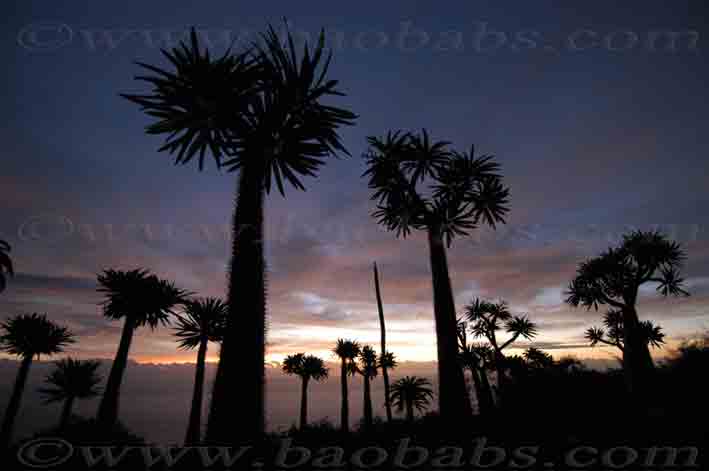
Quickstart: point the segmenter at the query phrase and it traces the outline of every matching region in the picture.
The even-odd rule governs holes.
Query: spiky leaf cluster
[[[192,29],[189,41],[163,53],[170,62],[171,71],[141,63],[152,75],[135,77],[152,85],[150,94],[123,94],[125,98],[139,105],[146,114],[158,120],[146,128],[149,134],[167,134],[166,142],[159,150],[175,155],[176,164],[186,164],[196,157],[201,170],[207,153],[211,154],[218,166],[234,171],[249,165],[258,167],[264,178],[263,185],[269,191],[273,182],[283,195],[284,182],[303,190],[302,176],[315,176],[327,157],[341,153],[347,155],[338,133],[340,127],[353,124],[356,116],[348,110],[324,104],[323,99],[344,94],[337,89],[338,81],[328,78],[331,55],[325,53],[325,35],[322,31],[313,50],[306,43],[299,53],[288,30],[285,40],[270,26],[257,43],[240,52],[227,51],[221,56],[212,58],[208,50],[202,51],[196,30]]]
[[[685,296],[689,294],[683,288],[684,279],[678,274],[686,255],[680,245],[658,232],[635,231],[624,236],[620,246],[608,249],[599,256],[580,263],[575,277],[571,282],[566,292],[567,296],[566,302],[571,305],[597,309],[599,305],[609,305],[614,308],[621,309],[635,304],[639,287],[648,282],[657,283],[657,291],[666,296]]]
[[[38,390],[44,398],[45,403],[49,403],[58,402],[73,398],[82,399],[94,397],[100,394],[101,390],[99,386],[102,380],[101,376],[97,371],[100,366],[100,362],[89,360],[82,361],[71,358],[56,361],[54,370],[49,374],[45,380],[47,387],[43,387]]]
[[[465,236],[481,224],[486,224],[494,228],[496,224],[505,222],[505,217],[509,210],[509,189],[503,185],[499,164],[489,155],[476,156],[474,146],[468,153],[451,150],[449,141],[432,141],[427,130],[423,129],[419,134],[392,130],[382,137],[368,136],[369,149],[365,154],[367,168],[363,175],[368,178],[369,188],[373,190],[372,198],[377,204],[372,216],[388,230],[395,232],[398,237],[406,238],[413,230],[423,230],[435,228],[449,246],[455,237]]]
[[[0,351],[26,358],[43,355],[50,355],[61,353],[69,345],[75,342],[74,336],[67,327],[60,326],[47,319],[46,315],[35,314],[19,315],[6,320],[0,324]]]
[[[160,324],[168,324],[175,314],[174,309],[179,305],[186,304],[189,293],[176,287],[172,282],[161,279],[147,270],[139,269],[124,271],[109,269],[98,275],[99,291],[106,297],[102,303],[103,313],[106,317],[113,319],[121,319],[127,317],[138,327],[146,325],[153,329]]]

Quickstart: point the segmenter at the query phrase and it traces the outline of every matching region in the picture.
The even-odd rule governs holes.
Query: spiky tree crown
[[[512,315],[505,301],[493,302],[475,298],[465,307],[464,316],[470,324],[470,333],[477,338],[486,338],[497,350],[502,350],[512,344],[520,337],[530,340],[536,336],[538,331],[537,325],[525,315],[517,316]],[[503,344],[498,341],[497,332],[503,329],[511,335]]]
[[[431,140],[426,129],[417,134],[399,131],[390,132],[384,137],[368,137],[369,150],[365,155],[367,166],[364,176],[369,178],[369,186],[373,191],[372,200],[378,202],[373,216],[387,229],[396,233],[398,237],[407,237],[412,230],[423,230],[436,227],[449,246],[455,237],[465,235],[482,223],[494,227],[499,223],[504,223],[508,211],[509,191],[503,184],[499,166],[490,155],[476,156],[474,146],[469,153],[452,151],[449,142]]]
[[[326,379],[329,373],[325,365],[324,360],[315,356],[302,353],[297,353],[286,357],[283,362],[282,369],[286,374],[295,375],[299,376],[304,379],[312,379],[316,381],[320,381]]]
[[[404,410],[408,400],[412,402],[413,407],[420,412],[425,411],[433,397],[433,392],[429,379],[413,376],[405,376],[392,384],[390,397],[393,405],[400,411]]]
[[[185,303],[189,295],[186,291],[176,288],[174,283],[161,279],[144,269],[137,269],[129,271],[122,271],[109,269],[98,275],[99,291],[106,297],[102,304],[103,312],[106,317],[113,319],[130,318],[136,327],[147,325],[154,330],[159,324],[168,324],[172,316],[175,315],[174,308]]]
[[[69,345],[75,342],[73,334],[65,327],[60,326],[48,320],[46,316],[34,313],[29,315],[21,315],[10,318],[0,324],[1,335],[0,336],[0,349],[10,354],[29,358],[42,355],[51,355],[62,352]]]
[[[687,256],[681,246],[657,231],[635,231],[624,236],[620,246],[609,249],[597,257],[586,260],[579,265],[576,276],[571,282],[566,292],[567,296],[566,302],[571,305],[598,309],[598,306],[607,304],[616,309],[623,309],[635,304],[638,288],[645,283],[652,282],[658,283],[657,290],[664,296],[689,296],[688,292],[683,289],[683,281],[678,272]]]
[[[100,389],[98,385],[102,382],[102,378],[97,371],[100,366],[99,361],[84,361],[67,358],[59,361],[55,363],[55,369],[46,377],[45,382],[50,387],[40,388],[39,391],[44,397],[45,403],[50,403],[62,401],[73,398],[77,398],[81,399],[94,397],[100,394]]]
[[[193,349],[199,346],[204,339],[214,342],[222,342],[228,311],[228,305],[220,299],[214,298],[202,298],[195,300],[190,300],[185,303],[184,313],[176,315],[177,323],[175,330],[175,335],[178,339],[180,349],[187,350]]]
[[[356,116],[348,110],[323,104],[322,100],[328,97],[344,95],[337,89],[338,81],[328,78],[331,55],[325,53],[325,32],[321,33],[313,50],[306,44],[300,54],[288,30],[284,41],[270,25],[260,42],[236,54],[230,48],[224,55],[214,58],[200,47],[197,32],[192,28],[190,39],[169,51],[162,51],[173,68],[169,71],[139,62],[152,75],[135,77],[152,85],[152,94],[122,94],[125,98],[140,105],[144,113],[158,120],[147,128],[148,134],[167,134],[166,142],[159,150],[174,154],[176,164],[185,164],[197,157],[199,168],[203,167],[205,156],[209,152],[219,166],[234,171],[256,161],[263,170],[265,188],[269,191],[273,180],[280,193],[284,194],[284,181],[299,189],[304,189],[301,176],[315,176],[329,155],[348,154],[338,135],[339,127],[353,125]]]

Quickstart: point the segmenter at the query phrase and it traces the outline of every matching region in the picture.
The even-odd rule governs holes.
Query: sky
[[[330,2],[210,2],[209,6],[161,1],[53,4],[28,0],[3,14],[0,47],[4,63],[0,136],[4,144],[0,180],[0,238],[10,242],[18,274],[0,297],[0,317],[36,311],[70,327],[81,339],[68,353],[81,358],[113,358],[122,326],[101,317],[95,275],[104,269],[145,267],[202,296],[224,296],[235,175],[191,166],[173,166],[170,157],[156,152],[162,141],[143,132],[148,120],[118,93],[146,90],[132,78],[140,72],[134,61],[165,65],[158,48],[172,45],[195,25],[216,51],[254,39],[269,21],[280,28],[284,17],[299,40],[313,36],[324,27],[335,51],[331,72],[347,95],[332,102],[358,113],[357,125],[341,132],[352,158],[331,160],[317,179],[306,180],[307,191],[268,196],[266,230],[269,277],[269,361],[301,350],[333,360],[330,350],[339,336],[376,344],[379,335],[371,269],[374,260],[380,267],[390,349],[403,361],[428,363],[436,358],[427,247],[421,233],[402,241],[376,225],[363,172],[367,137],[395,129],[415,130],[426,127],[435,138],[450,141],[455,149],[495,154],[512,193],[509,224],[455,241],[449,253],[450,272],[458,309],[475,296],[508,301],[515,314],[527,314],[541,326],[535,345],[557,355],[574,355],[580,358],[612,358],[615,352],[586,346],[583,330],[599,322],[601,313],[571,308],[563,304],[563,292],[579,262],[616,243],[623,231],[658,228],[683,244],[689,256],[683,271],[692,297],[665,301],[647,286],[640,301],[639,315],[663,325],[670,346],[709,327],[709,228],[706,214],[708,177],[707,7],[704,1],[584,2],[430,2],[398,1],[337,4]],[[170,330],[139,331],[130,354],[133,361],[154,364],[194,361],[195,352],[180,352]]]

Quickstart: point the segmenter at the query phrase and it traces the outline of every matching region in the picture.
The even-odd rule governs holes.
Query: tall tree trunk
[[[207,440],[212,443],[228,444],[249,442],[260,437],[265,431],[265,391],[264,376],[266,320],[266,295],[265,263],[263,248],[264,171],[259,162],[242,167],[236,198],[233,226],[232,254],[228,284],[229,313],[213,390],[207,430]]]
[[[381,350],[382,358],[387,353],[386,346],[386,331],[383,307],[381,295],[378,271],[376,261],[374,264],[374,277],[376,297],[378,309],[380,326],[381,340]],[[392,411],[390,399],[390,388],[388,370],[385,364],[382,364],[382,373],[384,386],[385,400],[385,409],[388,423],[392,421]]]
[[[445,246],[439,228],[431,227],[428,232],[434,303],[434,312],[437,343],[439,387],[439,412],[443,422],[451,425],[465,421],[472,417],[472,411],[470,402],[467,397],[467,393],[463,374],[458,362],[458,338],[457,321],[453,295],[449,276],[446,252]]]
[[[411,398],[406,397],[406,419],[408,423],[412,423],[414,420],[414,411],[413,402],[412,398]]]
[[[110,371],[109,376],[99,408],[97,420],[103,427],[110,428],[117,422],[119,405],[120,391],[122,381],[127,364],[129,352],[135,328],[135,323],[131,317],[126,316],[118,350]]]
[[[363,376],[364,382],[364,395],[363,406],[364,408],[363,412],[365,429],[368,431],[371,430],[373,422],[373,411],[371,393],[371,385],[370,378],[367,374]]]
[[[6,409],[0,433],[0,450],[8,448],[11,442],[15,419],[20,408],[22,396],[32,362],[32,355],[26,355],[21,361],[20,366],[9,402]]]
[[[302,382],[301,400],[300,417],[300,429],[303,430],[307,426],[308,404],[308,386],[309,380],[307,377],[303,377]]]
[[[348,389],[347,378],[348,376],[346,359],[343,359],[341,366],[341,430],[345,433],[349,433],[349,414],[348,393]]]
[[[67,398],[64,402],[59,424],[57,428],[61,431],[65,430],[70,420],[74,402],[75,402],[75,397],[72,396]]]
[[[195,382],[193,390],[193,394],[190,413],[185,442],[186,445],[191,445],[199,443],[200,439],[202,406],[203,396],[206,356],[208,345],[208,338],[205,337],[201,339],[198,351],[195,375]]]
[[[623,309],[623,332],[624,338],[623,361],[623,368],[628,392],[640,403],[644,402],[642,399],[648,391],[650,380],[650,376],[654,369],[654,363],[650,354],[647,341],[642,336],[639,330],[640,324],[635,308],[631,305]]]

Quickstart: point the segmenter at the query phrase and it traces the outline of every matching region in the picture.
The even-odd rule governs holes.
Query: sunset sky
[[[416,130],[425,127],[460,150],[475,149],[496,155],[512,193],[509,225],[455,241],[448,257],[458,310],[474,296],[507,300],[514,313],[527,313],[541,328],[535,344],[555,355],[610,358],[615,352],[588,348],[582,333],[603,314],[565,307],[562,294],[578,263],[615,243],[623,231],[659,227],[684,244],[689,257],[684,272],[691,298],[662,300],[650,285],[643,293],[639,314],[662,325],[672,344],[709,327],[709,262],[707,85],[707,19],[705,2],[642,2],[640,9],[616,2],[598,2],[561,6],[559,2],[373,2],[215,2],[178,6],[174,2],[52,3],[26,0],[4,15],[0,51],[5,60],[3,102],[0,238],[10,242],[18,274],[0,297],[0,316],[38,311],[71,328],[81,340],[69,353],[84,358],[113,358],[122,326],[101,317],[95,275],[103,269],[145,267],[202,296],[224,296],[229,226],[236,175],[173,166],[169,157],[156,152],[162,140],[142,133],[147,120],[117,93],[145,90],[131,78],[140,71],[131,61],[165,64],[158,51],[170,34],[177,39],[191,24],[210,32],[216,50],[224,51],[223,31],[244,39],[287,16],[295,32],[315,34],[321,26],[340,39],[331,70],[348,95],[337,102],[359,113],[357,125],[342,132],[352,159],[332,160],[317,179],[306,180],[308,191],[269,195],[267,207],[267,256],[269,267],[269,359],[276,362],[286,354],[303,351],[327,357],[337,337],[345,337],[377,345],[379,333],[371,267],[375,260],[380,266],[390,349],[402,360],[426,362],[435,359],[428,252],[421,233],[402,241],[378,227],[370,215],[372,206],[362,172],[366,136],[397,128]],[[169,329],[139,332],[131,351],[134,361],[161,363],[194,361],[194,352],[179,352]],[[697,31],[700,41],[678,40],[676,51],[648,47],[647,38],[657,31]],[[482,36],[484,28],[506,36]]]

